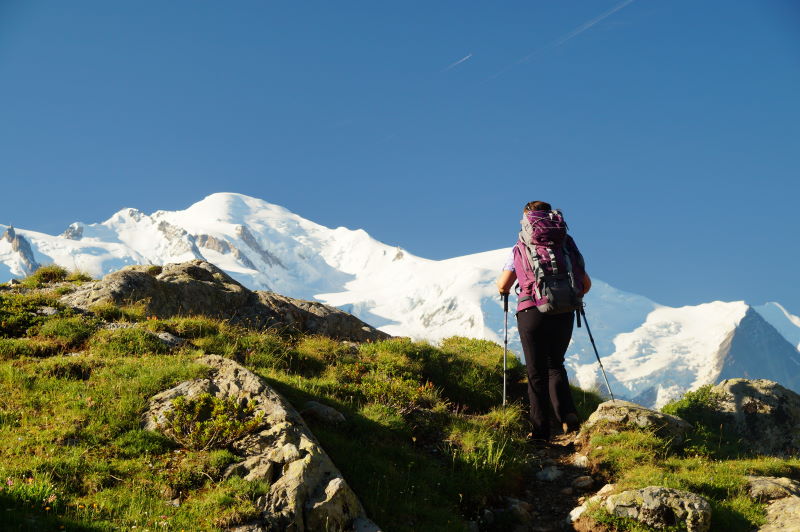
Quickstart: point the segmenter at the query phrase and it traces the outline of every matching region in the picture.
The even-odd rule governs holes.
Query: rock
[[[533,509],[531,505],[527,502],[515,499],[509,498],[509,508],[521,519],[526,520],[530,520],[530,515]]]
[[[105,303],[121,305],[137,302],[145,305],[147,314],[162,318],[190,315],[201,315],[228,320],[232,323],[258,329],[271,328],[287,328],[306,333],[320,334],[339,339],[361,342],[387,339],[389,335],[370,326],[353,316],[333,307],[316,302],[294,299],[270,292],[250,291],[214,265],[200,259],[187,262],[162,266],[130,266],[109,274],[99,281],[86,283],[73,292],[62,297],[61,302],[72,307],[88,310],[95,305]]]
[[[595,494],[598,496],[604,497],[609,495],[614,492],[616,488],[615,484],[611,483],[609,483],[605,485]]]
[[[757,532],[800,532],[800,497],[793,496],[781,499],[774,502],[767,507],[766,524],[759,528]]]
[[[688,532],[704,532],[709,529],[711,521],[711,507],[706,499],[690,492],[667,488],[651,486],[642,489],[626,491],[619,494],[609,496],[605,502],[605,509],[613,515],[634,519],[646,525],[656,528],[665,528],[685,523]]]
[[[210,374],[205,378],[184,382],[153,397],[143,417],[144,429],[159,430],[167,412],[172,409],[172,401],[179,396],[193,397],[205,393],[255,405],[256,412],[263,414],[263,425],[234,443],[233,448],[243,459],[226,469],[225,476],[236,474],[248,481],[267,479],[271,485],[269,493],[256,502],[263,516],[261,521],[244,525],[236,530],[292,530],[298,532],[317,530],[345,530],[378,531],[379,527],[368,519],[362,505],[339,471],[321,447],[296,410],[259,377],[234,361],[215,355],[199,357],[196,361],[211,368]]]
[[[590,476],[579,476],[572,481],[572,488],[582,491],[586,491],[592,488],[594,484],[594,479]]]
[[[536,473],[535,477],[539,480],[549,482],[560,478],[563,474],[561,470],[554,466],[549,466]]]
[[[590,462],[588,456],[581,454],[574,454],[572,462],[576,467],[585,468],[589,468]]]
[[[52,316],[58,313],[58,309],[49,306],[45,306],[38,309],[35,313],[46,316]]]
[[[569,496],[573,494],[573,488],[569,487],[565,487],[567,488],[564,488],[559,492],[563,495]]]
[[[567,523],[570,524],[576,522],[583,514],[588,508],[588,504],[584,503],[570,511],[567,518]]]
[[[661,437],[669,440],[678,445],[684,441],[688,431],[692,428],[690,424],[680,418],[649,409],[636,404],[620,400],[602,402],[581,428],[580,439],[587,443],[592,430],[601,427],[605,431],[618,431],[632,426],[644,429],[652,429]]]
[[[176,347],[180,345],[186,341],[182,338],[178,337],[168,332],[161,332],[156,335],[164,344],[170,347]]]
[[[309,401],[305,403],[304,408],[300,413],[306,419],[312,418],[324,423],[333,424],[343,423],[346,419],[339,411],[331,407],[315,401]]]
[[[717,408],[721,415],[721,423],[725,423],[741,440],[740,444],[748,450],[756,454],[778,456],[796,455],[800,450],[800,395],[770,380],[727,379],[712,388],[712,392],[719,395],[720,400]]]
[[[747,476],[749,495],[753,498],[763,502],[782,498],[790,496],[800,496],[800,482],[795,481],[788,478],[753,476]]]

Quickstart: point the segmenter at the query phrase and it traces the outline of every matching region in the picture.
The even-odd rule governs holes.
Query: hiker
[[[582,304],[581,298],[591,288],[591,280],[585,272],[582,256],[571,237],[566,234],[566,225],[560,212],[554,211],[547,202],[535,201],[525,205],[521,222],[523,229],[497,280],[497,286],[501,295],[507,297],[514,283],[518,280],[520,289],[516,315],[519,334],[526,362],[530,408],[531,432],[528,437],[535,441],[548,441],[551,436],[550,430],[551,406],[564,432],[574,432],[580,427],[563,359],[570,342],[573,328],[573,317]],[[551,275],[543,279],[539,276],[547,274]]]

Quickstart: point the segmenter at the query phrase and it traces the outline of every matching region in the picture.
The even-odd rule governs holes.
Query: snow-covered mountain
[[[390,334],[437,340],[454,334],[503,341],[503,311],[493,283],[509,251],[502,249],[439,261],[428,260],[374,240],[365,231],[323,227],[268,202],[239,194],[221,193],[212,195],[182,211],[157,211],[150,216],[135,209],[122,209],[105,222],[93,224],[73,223],[59,237],[0,225],[0,282],[26,275],[42,264],[57,263],[98,277],[129,264],[178,262],[198,258],[210,261],[250,288],[271,290],[294,297],[317,300],[345,309]],[[768,377],[800,391],[800,320],[775,302],[752,308],[742,302],[715,302],[691,307],[673,308],[661,306],[641,296],[622,292],[597,279],[587,299],[587,315],[615,393],[648,404],[662,404],[690,388],[731,376]],[[577,329],[566,360],[573,378],[582,386],[604,389],[595,356],[585,330]],[[510,321],[510,349],[521,353],[512,315]]]

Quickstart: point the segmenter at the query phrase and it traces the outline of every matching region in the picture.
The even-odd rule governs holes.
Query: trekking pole
[[[507,375],[507,362],[508,340],[508,308],[509,294],[507,293],[502,294],[504,310],[504,344],[503,367],[503,400],[502,404],[505,408],[506,403]]]
[[[604,377],[607,388],[611,396],[612,401],[615,401],[612,390],[611,390],[607,376],[598,353],[598,351],[587,320],[584,308],[582,306],[580,309],[580,314],[583,318],[583,320],[590,338],[591,343],[594,349],[595,354],[601,369],[601,371]]]

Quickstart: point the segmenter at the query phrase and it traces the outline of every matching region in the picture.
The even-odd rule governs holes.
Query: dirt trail
[[[571,436],[564,435],[554,438],[551,444],[544,446],[532,445],[532,452],[541,464],[539,471],[534,470],[524,494],[524,501],[530,505],[532,518],[530,524],[525,530],[536,532],[551,532],[574,529],[567,521],[570,512],[598,490],[603,484],[591,478],[587,467],[575,464],[576,449]]]

